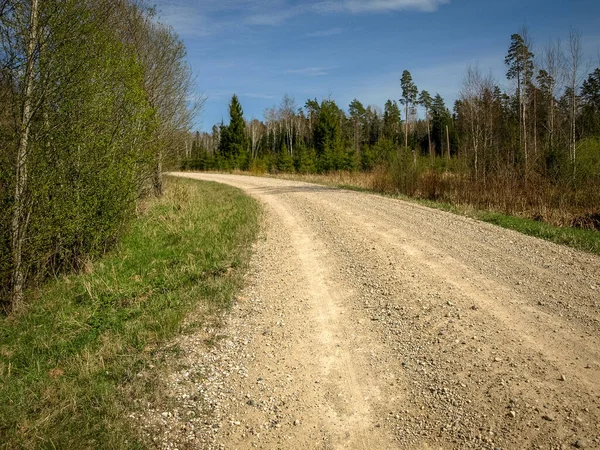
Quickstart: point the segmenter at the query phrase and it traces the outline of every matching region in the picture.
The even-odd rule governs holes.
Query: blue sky
[[[234,92],[239,96],[247,119],[262,119],[265,108],[278,104],[285,93],[293,97],[300,108],[308,98],[332,98],[345,110],[354,97],[366,105],[383,105],[387,99],[398,99],[401,94],[399,79],[403,70],[409,69],[418,88],[441,94],[450,108],[457,97],[465,70],[469,64],[478,65],[483,72],[491,71],[500,86],[511,88],[505,77],[504,57],[510,43],[510,35],[527,25],[533,44],[533,51],[538,53],[550,39],[561,39],[565,45],[571,26],[581,33],[586,60],[584,70],[588,72],[600,65],[600,0],[590,0],[253,0],[155,0],[161,20],[173,26],[186,43],[189,61],[196,77],[197,93],[207,97],[204,109],[197,121],[196,128],[209,131],[213,124],[228,119],[228,102]]]

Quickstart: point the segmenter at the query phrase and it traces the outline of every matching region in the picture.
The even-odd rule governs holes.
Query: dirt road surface
[[[222,329],[205,328],[201,333],[181,338],[182,355],[168,376],[172,392],[171,409],[152,408],[145,423],[148,432],[160,448],[371,449],[543,449],[600,448],[600,258],[484,223],[390,198],[290,181],[229,175],[185,173],[181,176],[226,183],[240,188],[264,204],[264,231],[257,244],[245,288]],[[206,340],[219,342],[207,352]]]

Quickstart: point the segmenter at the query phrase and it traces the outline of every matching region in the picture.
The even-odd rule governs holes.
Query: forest
[[[467,67],[457,100],[450,110],[441,95],[419,90],[408,69],[399,74],[398,100],[389,99],[383,107],[363,104],[355,98],[344,111],[333,99],[307,99],[302,108],[286,94],[280,104],[264,111],[264,120],[245,120],[239,98],[234,94],[229,105],[230,119],[228,124],[216,124],[210,133],[196,133],[186,147],[182,168],[196,170],[242,170],[257,173],[329,173],[340,171],[369,175],[369,188],[382,192],[453,203],[541,220],[561,225],[600,229],[600,68],[589,70],[590,64],[584,60],[581,35],[572,29],[565,44],[555,40],[534,53],[527,29],[508,38],[505,62],[508,89],[502,90],[494,78],[476,67]]]
[[[171,161],[187,135],[194,110],[188,102],[192,86],[192,78],[183,43],[173,29],[157,21],[155,11],[140,0],[0,0],[0,308],[8,312],[18,310],[23,306],[25,290],[38,282],[66,271],[84,269],[89,261],[115,246],[145,196],[162,194],[162,168]]]

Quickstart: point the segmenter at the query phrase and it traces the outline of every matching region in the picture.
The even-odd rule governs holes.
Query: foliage
[[[140,443],[137,424],[128,424],[127,417],[136,407],[159,396],[163,385],[158,370],[148,369],[161,363],[158,348],[174,335],[193,326],[218,325],[220,313],[229,307],[236,289],[241,285],[243,271],[258,229],[258,205],[236,189],[219,184],[180,180],[169,181],[164,197],[151,201],[142,217],[134,221],[117,250],[90,265],[84,274],[64,276],[50,283],[39,291],[36,301],[20,314],[0,319],[0,448],[143,448],[152,443]],[[195,324],[183,325],[183,318],[193,310]]]
[[[137,202],[153,175],[155,188],[162,175],[161,165],[156,172],[157,161],[171,150],[175,135],[187,126],[188,112],[181,99],[187,96],[189,73],[184,59],[185,49],[172,30],[154,21],[149,10],[136,3],[124,2],[69,0],[7,2],[0,17],[0,34],[3,50],[0,54],[0,100],[2,107],[0,126],[0,201],[3,211],[0,215],[0,276],[2,283],[0,301],[8,310],[21,306],[24,288],[35,282],[65,270],[78,269],[113,246],[134,214]]]

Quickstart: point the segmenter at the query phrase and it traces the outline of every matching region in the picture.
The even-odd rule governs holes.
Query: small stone
[[[555,419],[551,416],[546,414],[547,415],[543,415],[542,418],[543,419],[547,421],[552,421]]]
[[[577,440],[573,443],[573,447],[577,448],[582,449],[585,447],[583,441],[579,440]]]
[[[566,379],[564,375],[565,374],[561,374],[560,379],[562,381],[566,381]]]
[[[497,357],[495,357],[494,360],[494,362],[501,362],[502,360],[501,358]]]
[[[294,426],[298,426],[300,423],[301,422],[297,419],[295,420],[294,420],[293,424]]]
[[[512,409],[509,413],[509,414],[512,418],[516,417],[516,412],[513,410]]]

